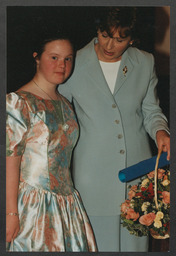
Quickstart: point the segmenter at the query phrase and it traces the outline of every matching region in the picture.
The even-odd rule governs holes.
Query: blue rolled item
[[[155,169],[156,160],[157,156],[155,156],[151,158],[140,162],[139,163],[121,170],[120,170],[118,175],[121,182],[127,182],[135,179],[147,174]],[[160,168],[169,164],[169,162],[167,159],[167,152],[165,152],[161,154],[158,165],[158,168]]]

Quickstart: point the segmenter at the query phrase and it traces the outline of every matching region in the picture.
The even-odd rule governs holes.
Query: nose
[[[65,64],[65,59],[59,59],[58,62],[58,66],[62,68],[65,68],[66,62]]]
[[[113,43],[114,45],[113,38],[109,38],[107,42],[107,49],[109,50],[113,48]]]

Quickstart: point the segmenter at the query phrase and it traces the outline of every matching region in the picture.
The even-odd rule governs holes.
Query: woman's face
[[[98,42],[95,46],[95,49],[99,60],[106,62],[115,62],[120,60],[124,52],[133,41],[132,41],[130,36],[125,38],[121,38],[119,33],[118,29],[113,29],[110,31],[113,31],[113,35],[112,39],[111,36],[110,38],[106,31],[100,32],[102,31],[98,30]]]
[[[42,76],[46,81],[52,84],[59,84],[64,82],[69,76],[71,72],[73,63],[73,50],[71,44],[68,40],[54,40],[54,41],[47,43],[45,46],[44,52],[41,55],[40,59],[36,58],[37,66],[37,71],[38,75]],[[34,53],[33,56],[37,56],[37,53]]]

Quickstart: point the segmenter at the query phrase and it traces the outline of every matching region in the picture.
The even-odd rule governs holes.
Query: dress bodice
[[[20,181],[25,182],[39,189],[42,189],[53,192],[57,194],[62,194],[66,195],[72,193],[73,189],[73,185],[69,168],[70,168],[71,157],[72,151],[76,143],[78,136],[78,127],[75,116],[70,103],[65,98],[61,96],[59,101],[47,100],[28,92],[21,92],[11,93],[7,95],[7,125],[8,135],[7,156],[22,156],[20,171]]]

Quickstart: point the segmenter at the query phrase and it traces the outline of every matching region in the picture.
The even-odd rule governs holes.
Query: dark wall
[[[90,41],[96,34],[95,21],[98,13],[100,12],[102,7],[49,7],[32,7],[29,6],[25,7],[7,7],[7,92],[15,90],[30,80],[34,74],[34,67],[32,55],[35,42],[48,30],[49,30],[54,32],[57,28],[64,27],[68,32],[72,38],[76,49],[80,49]],[[140,7],[138,13],[139,24],[139,29],[142,28],[139,34],[140,40],[141,41],[140,48],[153,53],[154,45],[154,12],[155,8],[151,7]]]
[[[7,92],[14,91],[32,79],[35,71],[32,55],[34,48],[35,42],[41,38],[46,31],[55,31],[61,27],[65,28],[73,40],[76,50],[80,49],[90,41],[96,34],[95,21],[98,13],[101,12],[102,7],[82,7],[68,6],[64,7],[58,6],[49,7],[43,6],[36,7],[26,6],[28,7],[9,6],[7,9]],[[165,22],[161,24],[162,28],[155,26],[156,11],[156,7],[138,7],[137,15],[138,23],[138,32],[140,43],[139,48],[152,53],[157,56],[158,56],[154,49],[155,41],[163,40],[163,36],[165,31],[166,25],[168,26],[168,17],[162,13],[162,17],[164,17]],[[161,105],[165,114],[169,119],[169,77],[159,77],[159,82],[158,91],[161,101]],[[157,71],[159,75],[162,66],[168,64],[166,62],[161,65],[157,57]],[[162,12],[162,8],[158,9]],[[156,30],[158,35],[156,38]]]

